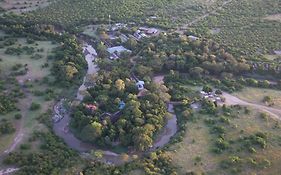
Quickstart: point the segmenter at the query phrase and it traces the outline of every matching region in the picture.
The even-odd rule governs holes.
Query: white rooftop
[[[107,51],[111,54],[115,53],[116,52],[120,54],[122,52],[131,52],[131,50],[124,48],[126,47],[120,46],[116,46],[114,47],[108,48]]]

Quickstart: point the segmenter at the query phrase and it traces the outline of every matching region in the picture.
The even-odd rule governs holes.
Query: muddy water
[[[164,146],[170,141],[171,137],[175,135],[177,131],[177,118],[175,114],[174,113],[174,106],[172,104],[168,104],[168,113],[169,111],[172,115],[173,116],[169,119],[168,119],[167,123],[161,133],[158,135],[156,140],[153,146],[153,150],[154,149],[160,148]]]

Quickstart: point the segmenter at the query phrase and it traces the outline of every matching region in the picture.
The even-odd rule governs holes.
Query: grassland
[[[243,100],[254,103],[263,105],[267,105],[263,101],[265,96],[268,96],[272,98],[270,104],[273,103],[272,107],[280,109],[281,107],[281,91],[275,90],[258,88],[246,87],[247,88],[243,88],[243,90],[235,93],[233,94]]]
[[[4,115],[0,115],[0,119],[7,119],[11,121],[14,125],[16,129],[16,132],[12,134],[6,135],[0,137],[0,152],[6,150],[14,141],[14,137],[18,138],[22,141],[26,141],[30,135],[34,130],[38,130],[42,131],[44,129],[43,125],[39,124],[36,119],[43,113],[52,108],[54,101],[49,97],[60,93],[60,89],[56,88],[52,88],[50,93],[50,89],[46,83],[43,83],[43,79],[47,77],[51,79],[52,77],[50,74],[50,66],[44,68],[42,67],[45,63],[52,64],[52,61],[48,60],[46,56],[50,55],[53,49],[58,46],[49,41],[36,41],[32,44],[28,44],[26,38],[14,38],[2,32],[1,37],[6,36],[0,43],[3,46],[0,50],[1,60],[0,65],[1,75],[0,79],[4,79],[8,77],[14,77],[17,83],[10,82],[6,85],[8,88],[8,92],[12,89],[18,89],[24,93],[24,97],[18,98],[17,106],[18,110]],[[25,47],[34,47],[34,54],[29,54],[23,53],[18,55],[10,54],[6,54],[6,49],[10,47],[16,48]],[[14,66],[19,65],[27,65],[28,70],[25,74],[15,75],[12,74],[15,73]],[[37,110],[30,110],[31,102],[41,105],[41,108]],[[9,39],[13,39],[14,43],[8,46],[3,45]],[[14,119],[15,114],[21,114],[23,118],[19,119]],[[41,54],[40,58],[36,59],[33,57],[37,54]]]
[[[179,143],[171,147],[169,154],[173,157],[174,164],[179,168],[178,170],[179,174],[184,174],[187,172],[192,172],[211,174],[278,174],[281,170],[279,163],[281,160],[280,150],[281,152],[280,124],[276,121],[272,119],[265,120],[261,118],[259,112],[252,111],[250,114],[245,114],[240,111],[239,117],[231,118],[230,117],[229,124],[221,123],[219,125],[225,127],[225,133],[224,138],[230,141],[230,148],[221,154],[217,154],[212,151],[216,137],[215,135],[210,133],[210,125],[206,124],[206,119],[213,119],[217,117],[198,114],[193,122],[188,122],[186,135],[181,143]],[[245,147],[241,147],[242,143],[239,139],[256,133],[259,132],[263,132],[267,134],[267,145],[265,149],[255,148],[257,153],[250,153]],[[239,157],[239,161],[241,161],[237,167],[222,168],[222,162],[229,159],[233,156]],[[270,166],[266,167],[258,165],[264,160],[270,160]],[[255,161],[250,163],[250,159]],[[232,166],[236,166],[234,162]]]
[[[17,42],[11,47],[22,47],[27,46],[32,47],[36,50],[41,49],[43,49],[43,51],[39,53],[40,52],[36,53],[39,54],[43,57],[34,61],[34,59],[30,59],[32,55],[23,54],[17,55],[9,55],[5,54],[7,47],[0,49],[0,53],[2,60],[0,67],[1,70],[6,73],[9,73],[12,67],[16,64],[21,64],[23,65],[28,64],[29,71],[27,75],[24,76],[26,77],[35,79],[37,77],[42,77],[47,76],[50,71],[49,72],[50,67],[42,69],[42,65],[46,63],[47,63],[51,64],[52,62],[47,60],[47,55],[51,53],[52,49],[58,46],[53,44],[49,41],[37,41],[36,43],[32,44],[27,44],[25,38],[17,38]]]
[[[245,0],[237,1],[235,0],[230,3],[226,5],[223,9],[216,12],[197,24],[196,29],[200,30],[204,29],[204,34],[209,33],[211,29],[217,28],[221,31],[214,35],[209,35],[213,38],[220,43],[232,48],[233,52],[237,52],[238,51],[243,54],[250,55],[257,55],[267,53],[273,50],[281,50],[281,24],[279,20],[267,20],[270,19],[279,19],[278,15],[281,11],[280,4],[280,0],[250,0],[252,1]]]

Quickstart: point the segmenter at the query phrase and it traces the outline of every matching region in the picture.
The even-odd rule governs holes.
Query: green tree
[[[118,91],[123,91],[125,88],[125,84],[123,80],[119,79],[115,81],[115,87],[116,87]]]

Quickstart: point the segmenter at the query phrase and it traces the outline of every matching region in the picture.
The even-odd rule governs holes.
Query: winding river
[[[61,99],[54,107],[54,112],[58,115],[62,115],[62,119],[59,121],[53,124],[53,128],[56,135],[63,139],[66,144],[71,148],[81,153],[85,157],[89,157],[89,151],[98,149],[92,144],[89,144],[82,141],[75,137],[73,133],[69,130],[69,124],[71,119],[69,113],[65,112],[60,112],[65,109],[63,109],[63,105],[64,99]],[[173,115],[167,121],[167,123],[162,130],[157,136],[153,145],[151,151],[155,150],[164,146],[169,142],[171,138],[177,131],[177,118],[174,112],[174,108],[173,104],[168,104],[168,111]],[[85,76],[83,80],[83,84],[79,88],[76,97],[77,100],[81,102],[83,100],[85,92],[89,86],[87,86],[87,76],[96,74],[98,71],[97,65],[93,62],[97,55],[95,50],[90,44],[84,44],[83,49],[88,66],[87,74]],[[123,162],[121,155],[113,152],[109,150],[102,150],[103,157],[102,157],[101,161],[109,164],[113,164],[117,165]]]

